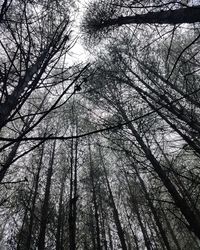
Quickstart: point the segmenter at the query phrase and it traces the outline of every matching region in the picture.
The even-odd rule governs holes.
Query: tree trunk
[[[105,211],[103,207],[102,200],[102,196],[100,192],[100,223],[102,231],[102,238],[104,245],[104,249],[107,250],[108,250],[107,242],[106,231],[105,225],[106,217],[105,212],[103,211]]]
[[[146,199],[148,203],[154,217],[154,218],[156,225],[158,228],[164,243],[166,247],[166,249],[171,250],[172,250],[169,243],[167,236],[163,228],[157,213],[156,208],[155,208],[147,190],[145,184],[138,171],[136,166],[133,163],[132,165],[136,173],[136,175],[139,181],[144,193]]]
[[[34,221],[34,217],[36,201],[37,196],[38,192],[39,182],[40,173],[42,165],[44,149],[44,145],[46,144],[43,144],[41,149],[40,156],[40,160],[39,160],[37,172],[35,180],[35,188],[32,200],[32,202],[30,214],[30,219],[28,233],[26,245],[27,250],[29,250],[30,249],[32,234],[33,225]]]
[[[121,17],[106,20],[100,24],[99,23],[99,28],[102,28],[112,26],[118,26],[130,24],[169,24],[173,25],[185,23],[191,23],[200,22],[200,6],[192,6],[194,7],[180,8],[175,10],[171,10],[155,12],[149,12],[145,14],[140,14],[132,16],[119,16]]]
[[[78,197],[77,194],[77,165],[78,143],[78,139],[76,139],[75,146],[75,158],[74,155],[74,142],[72,139],[71,152],[71,158],[70,181],[70,192],[69,211],[69,249],[72,250],[76,249],[76,223],[77,205],[76,205]]]
[[[108,225],[108,232],[109,240],[109,244],[110,250],[114,250],[113,245],[113,243],[111,231],[109,224]]]
[[[108,178],[106,169],[104,164],[102,155],[99,147],[99,152],[102,162],[103,170],[104,168],[105,178],[109,194],[110,202],[110,204],[113,210],[113,215],[117,230],[118,235],[121,243],[121,246],[123,250],[127,250],[126,242],[125,239],[124,234],[119,217],[118,211],[116,207],[114,199],[110,185]]]
[[[124,211],[126,211],[127,221],[128,219],[128,224],[133,236],[135,244],[135,250],[139,250],[138,240],[137,236],[134,232],[132,228],[131,222],[130,221],[130,217],[127,212],[127,210]]]
[[[160,234],[165,245],[166,249],[171,250],[172,250],[169,243],[167,236],[164,229],[163,230],[162,223],[160,221],[159,217],[158,217],[156,209],[153,204],[146,189],[145,185],[143,181],[139,175],[138,178],[145,194],[147,200],[149,204],[149,206],[151,210],[154,217],[155,222],[157,227],[158,227],[159,231]]]
[[[45,236],[47,224],[48,213],[50,194],[51,180],[53,171],[54,157],[55,155],[56,139],[53,144],[53,146],[49,167],[47,174],[47,178],[45,191],[45,195],[43,204],[41,214],[40,230],[38,242],[38,250],[44,250],[45,248]]]
[[[18,239],[16,250],[25,249],[26,234],[25,233],[25,226],[27,225],[28,217],[28,210],[29,210],[28,206],[25,206],[25,211],[22,224],[19,234]],[[28,201],[28,205],[30,203],[32,194],[33,192],[33,188],[32,186]]]
[[[98,205],[97,203],[96,190],[94,180],[94,175],[92,159],[91,153],[90,142],[89,143],[89,147],[90,163],[90,176],[92,187],[92,193],[94,209],[95,214],[96,230],[97,249],[97,250],[101,250],[101,241],[100,236],[99,219]]]
[[[139,209],[138,203],[136,199],[134,197],[133,193],[132,193],[130,184],[126,174],[125,175],[126,181],[128,185],[128,189],[130,194],[131,200],[131,207],[132,211],[136,214],[138,222],[139,222],[139,225],[141,229],[145,244],[145,245],[147,249],[147,250],[151,250],[153,249],[152,246],[151,242],[148,235],[147,231],[143,222],[142,219]]]
[[[56,250],[61,250],[61,232],[62,224],[63,208],[63,196],[65,184],[66,176],[65,172],[63,177],[60,190],[59,205],[58,217],[57,224],[56,241]]]
[[[161,203],[160,206],[162,210],[162,216],[163,216],[167,226],[167,230],[168,229],[173,241],[174,241],[174,243],[176,246],[177,250],[181,250],[181,246],[180,246],[175,234],[167,217],[165,212],[162,208]]]

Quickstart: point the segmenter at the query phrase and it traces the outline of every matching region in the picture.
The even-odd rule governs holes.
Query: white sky
[[[82,45],[83,42],[81,38],[81,33],[79,29],[79,28],[84,11],[85,10],[87,5],[89,4],[90,0],[79,0],[79,2],[77,3],[79,10],[79,11],[74,18],[76,21],[72,28],[73,30],[72,36],[75,38],[76,36],[78,39],[74,46],[70,51],[69,54],[71,57],[73,62],[76,63],[83,61],[84,61],[89,57],[90,53],[84,49],[84,48]]]

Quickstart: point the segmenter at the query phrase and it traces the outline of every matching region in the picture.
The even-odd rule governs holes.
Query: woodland
[[[27,0],[0,0],[0,250],[196,250],[200,249],[200,77],[200,0],[179,1],[159,0]],[[81,47],[82,54],[77,50]]]

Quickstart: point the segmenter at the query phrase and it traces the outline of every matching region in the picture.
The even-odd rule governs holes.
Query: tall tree
[[[120,26],[124,25],[135,24],[169,24],[173,25],[185,23],[192,23],[199,22],[200,6],[184,6],[174,7],[172,2],[170,7],[170,2],[163,5],[154,6],[152,1],[152,12],[148,8],[148,3],[146,9],[145,2],[143,5],[142,1],[136,2],[136,7],[133,3],[132,7],[131,4],[129,8],[134,10],[134,7],[136,10],[141,9],[132,16],[132,12],[127,10],[128,8],[120,1],[111,1],[107,2],[100,0],[91,3],[88,7],[84,17],[82,26],[83,32],[88,36],[101,38],[100,37],[104,31],[106,33],[109,31],[115,29]],[[141,2],[141,6],[138,8],[137,3],[139,6]],[[164,8],[168,5],[169,9]],[[128,12],[131,14],[129,15],[125,14]],[[100,33],[97,35],[94,33]],[[143,9],[143,11],[140,10]]]
[[[56,145],[56,141],[54,141],[52,148],[52,150],[49,162],[49,167],[47,173],[46,187],[45,188],[44,199],[41,212],[40,231],[38,239],[38,249],[41,250],[45,249],[45,235],[46,231],[48,214],[47,212],[49,208],[50,190],[51,186],[51,182],[53,171],[54,162],[55,158]]]

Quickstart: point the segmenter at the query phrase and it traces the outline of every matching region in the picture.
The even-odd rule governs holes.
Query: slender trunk
[[[158,227],[156,223],[153,214],[152,216],[152,212],[150,209],[149,213],[149,217],[151,218],[153,229],[154,229],[157,236],[157,238],[153,236],[154,244],[155,244],[158,249],[166,249],[166,246],[160,233]],[[152,234],[153,235],[153,231]]]
[[[61,187],[60,189],[59,206],[58,216],[57,223],[56,242],[56,250],[61,250],[61,232],[62,224],[63,208],[63,196],[65,184],[65,173],[64,176],[62,179]]]
[[[74,141],[72,138],[71,145],[71,150],[70,167],[70,186],[69,203],[69,216],[68,220],[69,226],[69,249],[71,249],[75,243],[73,237],[73,222],[74,224],[73,219],[73,166],[74,158],[73,149]]]
[[[102,219],[101,227],[102,229],[102,235],[104,247],[105,250],[108,250],[107,241],[106,236],[105,225],[105,221],[103,217]]]
[[[138,171],[136,166],[133,163],[132,165],[136,173],[138,179],[142,188],[146,199],[148,203],[154,217],[154,218],[156,225],[158,228],[164,243],[166,247],[166,249],[171,250],[172,250],[169,243],[167,236],[162,226],[162,224],[159,218],[155,207],[154,206],[152,201],[146,188],[146,186]]]
[[[136,214],[138,222],[139,222],[139,225],[141,229],[145,244],[145,245],[147,249],[147,250],[151,250],[153,249],[151,243],[151,242],[148,235],[147,231],[143,222],[142,219],[139,209],[138,203],[133,194],[131,188],[129,181],[126,174],[125,175],[126,181],[128,185],[128,189],[130,194],[131,199],[132,211]]]
[[[61,231],[60,235],[61,233],[60,240],[60,247],[61,245],[60,250],[64,250],[64,236],[65,230],[64,229],[65,223],[65,219],[62,218],[61,223]],[[63,205],[62,210],[63,210],[63,214],[65,214],[64,207]]]
[[[152,214],[148,211],[147,210],[147,214],[145,210],[145,212],[144,221],[145,228],[149,228],[146,230],[148,230],[150,237],[149,237],[151,242],[152,248],[154,250],[158,250],[159,240],[159,236],[161,235],[157,234],[158,238],[155,237],[155,233],[157,233],[157,228],[154,223],[155,223],[152,217]],[[142,206],[141,210],[142,214],[144,214],[144,210]],[[160,242],[162,247],[163,242],[161,241]],[[148,221],[146,217],[146,216],[148,215]]]
[[[118,211],[116,207],[114,199],[110,185],[108,178],[107,173],[103,160],[100,150],[100,148],[99,147],[99,151],[102,162],[103,170],[104,168],[105,178],[109,194],[110,202],[110,204],[113,210],[113,215],[117,230],[118,235],[120,240],[121,246],[123,250],[127,250],[126,241],[125,242],[124,232],[122,228],[121,223],[119,217]]]
[[[100,199],[100,221],[102,232],[102,238],[104,245],[104,249],[107,250],[108,250],[106,235],[106,231],[105,226],[106,216],[104,212],[102,201],[102,197],[100,193],[101,198]]]
[[[26,206],[25,209],[25,211],[22,224],[19,234],[17,245],[17,246],[16,250],[18,250],[23,249],[25,244],[23,243],[25,243],[24,238],[26,241],[25,228],[26,223],[27,225],[28,215],[28,206]],[[28,201],[28,205],[30,203],[32,194],[33,192],[33,187],[32,187],[29,197]]]
[[[125,210],[126,212],[126,214],[128,222],[129,227],[132,233],[134,239],[135,245],[136,250],[139,250],[138,239],[132,228],[131,222],[130,221],[130,217],[127,212],[127,210]]]
[[[180,246],[175,234],[167,217],[165,212],[162,208],[161,203],[160,206],[162,210],[162,216],[163,216],[167,226],[167,230],[168,229],[174,243],[177,249],[177,250],[181,250],[181,246]]]
[[[113,243],[111,231],[109,224],[108,225],[108,232],[109,240],[109,244],[110,250],[114,250],[113,245]]]
[[[24,227],[27,221],[28,209],[28,207],[26,207],[23,219],[22,225],[18,236],[18,240],[16,250],[18,250],[23,249],[22,242],[25,237],[23,236],[25,236],[24,231]]]
[[[99,214],[98,210],[99,210],[97,202],[96,191],[94,180],[94,174],[93,169],[91,155],[91,151],[90,146],[89,144],[90,158],[90,176],[92,187],[92,193],[94,209],[95,216],[96,228],[96,234],[97,246],[97,250],[101,250],[101,241],[100,236],[99,219]]]
[[[69,249],[72,250],[76,249],[76,229],[77,203],[78,196],[77,195],[77,167],[78,145],[78,141],[76,138],[75,147],[75,158],[74,155],[74,142],[72,139],[71,152],[71,165],[70,174],[71,172],[70,181],[70,195],[69,214]]]
[[[150,240],[145,226],[142,220],[142,218],[140,214],[140,213],[137,202],[135,201],[136,202],[132,203],[133,207],[133,211],[135,212],[140,226],[144,240],[146,248],[148,249],[146,250],[153,250],[152,245]]]
[[[95,228],[94,224],[95,224],[93,221],[93,211],[91,206],[90,211],[90,216],[91,214],[90,219],[90,230],[92,242],[93,248],[94,250],[98,249],[96,247],[96,235],[95,230],[96,232]]]
[[[53,172],[53,168],[55,153],[56,143],[56,139],[53,144],[53,147],[51,156],[48,170],[47,174],[47,178],[45,191],[45,195],[42,208],[41,215],[40,230],[38,240],[38,250],[44,250],[45,248],[45,236],[47,224],[48,212],[50,195],[51,181],[52,176]]]
[[[74,238],[74,242],[76,242],[76,228],[77,212],[77,203],[78,199],[77,186],[77,175],[78,159],[78,139],[76,139],[75,146],[75,151],[74,168],[74,195],[73,210],[74,226],[73,228],[74,232],[73,230]]]
[[[40,158],[38,165],[37,174],[36,173],[35,184],[35,188],[31,204],[30,219],[28,233],[26,245],[26,249],[29,250],[30,248],[32,236],[32,232],[34,220],[34,216],[35,210],[36,200],[38,192],[39,182],[40,173],[42,165],[43,158],[44,146],[46,144],[43,144],[41,149]]]
[[[101,244],[100,235],[99,220],[98,206],[96,198],[96,192],[94,188],[94,185],[93,188],[93,202],[95,214],[96,231],[97,249],[97,250],[101,250]]]

